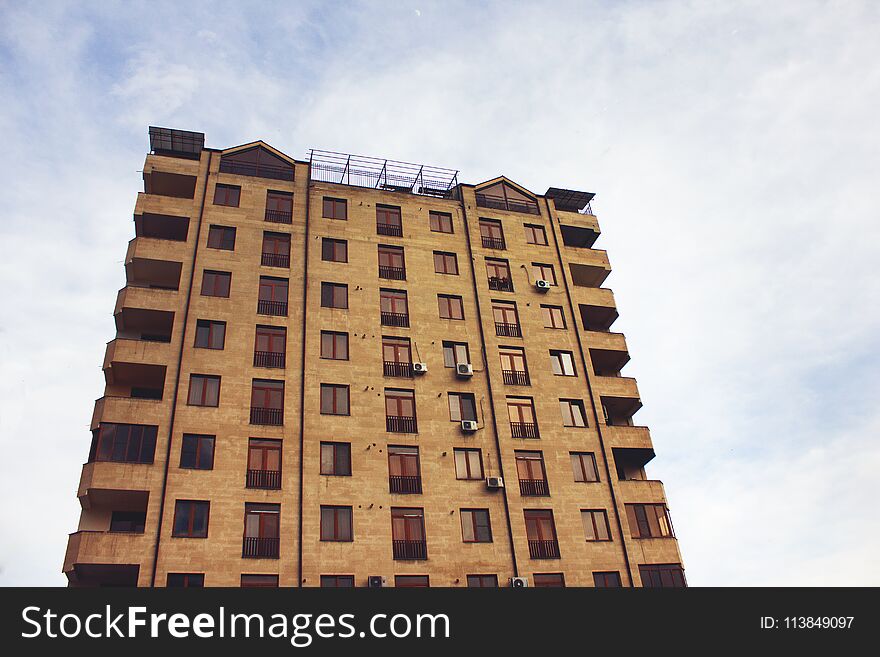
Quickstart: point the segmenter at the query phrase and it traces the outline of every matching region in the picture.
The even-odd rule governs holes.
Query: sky
[[[301,160],[311,147],[458,168],[462,182],[476,183],[503,174],[539,194],[551,186],[592,191],[603,232],[595,247],[608,250],[614,271],[604,285],[614,290],[632,359],[622,374],[637,377],[644,405],[635,420],[650,427],[657,454],[647,474],[664,481],[689,583],[698,586],[880,585],[880,514],[876,500],[880,467],[880,92],[880,3],[864,2],[321,2],[0,2],[0,179],[4,180],[0,230],[0,585],[65,585],[61,569],[67,538],[78,522],[76,490],[90,440],[88,427],[95,399],[102,395],[104,343],[114,338],[113,304],[125,280],[122,267],[151,124],[204,132],[209,147],[224,148],[260,139]]]

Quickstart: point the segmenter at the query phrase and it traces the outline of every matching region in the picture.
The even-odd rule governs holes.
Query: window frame
[[[534,245],[538,245],[545,246],[549,245],[545,228],[543,225],[533,224],[523,224],[524,226],[526,238],[526,243]],[[543,241],[537,241],[530,238],[539,235],[542,237]]]
[[[177,538],[195,538],[208,539],[210,516],[210,501],[206,500],[176,499],[174,515],[172,526],[172,537]],[[198,509],[204,509],[205,516],[203,533],[194,533],[194,528]],[[178,520],[183,510],[188,518],[187,523],[187,533],[179,533],[178,528],[179,523]]]
[[[454,321],[464,321],[465,317],[463,299],[461,295],[438,294],[438,307],[440,319],[444,319]],[[452,302],[457,302],[457,309],[460,313],[460,317],[456,317],[453,312],[456,307]],[[444,316],[444,301],[446,310],[451,316]]]
[[[432,232],[435,232],[447,234],[454,234],[454,228],[452,220],[452,214],[438,211],[433,211],[429,211],[429,227]],[[448,230],[444,230],[444,219],[448,220]]]
[[[322,217],[337,220],[347,220],[347,199],[323,196],[322,199]],[[337,211],[340,206],[342,207],[341,217]],[[328,201],[330,209],[330,214],[328,214]]]
[[[351,447],[351,443],[334,441],[320,441],[319,464],[319,474],[326,476],[352,476]],[[333,472],[325,471],[325,448],[332,452],[332,460]],[[348,472],[338,471],[340,464],[344,466]],[[340,459],[340,454],[344,454],[344,459]]]
[[[354,541],[353,514],[353,507],[344,505],[320,505],[320,523],[319,534],[321,542],[343,542],[348,543]],[[333,530],[330,536],[325,536],[325,513],[332,514],[333,522]],[[340,516],[344,521],[340,524]],[[344,522],[347,514],[347,523]],[[347,532],[347,539],[345,536]]]
[[[187,398],[187,405],[191,406],[206,407],[210,407],[214,408],[219,407],[221,382],[222,377],[218,375],[196,374],[191,372]],[[216,403],[207,403],[207,400],[215,395],[209,395],[209,383],[216,382]],[[200,394],[196,395],[197,399],[201,401],[201,403],[194,402],[194,385],[196,381],[200,382]]]
[[[554,305],[542,304],[541,306],[544,323],[543,327],[555,330],[562,330],[567,329],[567,324],[563,307]],[[557,316],[561,321],[561,326],[556,325]],[[554,312],[558,310],[558,314]]]
[[[433,251],[434,272],[439,274],[448,275],[460,275],[456,252]],[[439,256],[442,267],[438,268],[438,258]]]
[[[206,248],[221,250],[234,251],[236,239],[236,228],[212,223],[209,227],[206,245]],[[231,244],[230,241],[230,234],[231,236]],[[218,234],[220,236],[215,238]]]
[[[322,237],[321,245],[322,249],[321,260],[327,262],[348,263],[348,241],[343,239]]]
[[[467,543],[493,543],[493,538],[491,523],[491,516],[488,508],[463,508],[459,511],[462,534],[462,542]],[[482,539],[480,536],[481,529],[488,533]],[[467,538],[468,523],[472,538]],[[483,519],[485,523],[480,523],[478,519]]]
[[[586,407],[582,399],[560,398],[559,401],[563,426],[569,428],[588,428],[589,424],[586,412]],[[580,413],[582,424],[578,424],[575,416],[574,409],[578,409]],[[571,424],[568,419],[566,416],[566,407],[570,418]]]
[[[348,332],[332,331],[321,330],[320,335],[320,359],[348,361],[350,359],[349,336]],[[330,338],[330,342],[331,348],[329,352],[325,351],[325,338]],[[344,343],[344,357],[338,356],[340,350],[339,343]]]
[[[213,199],[213,205],[229,207],[240,207],[241,190],[241,186],[218,183],[215,186],[215,191]]]
[[[580,512],[587,542],[611,542],[612,539],[607,511],[604,509],[581,509]],[[585,518],[590,517],[592,529],[592,537]],[[604,530],[604,538],[602,538],[600,529]],[[597,521],[598,517],[602,522]]]
[[[229,298],[231,293],[231,286],[232,272],[204,269],[200,292],[200,296],[223,298]],[[218,285],[222,293],[225,286],[225,294],[218,294]],[[210,291],[209,288],[209,280],[210,282]]]
[[[213,470],[214,464],[216,445],[216,435],[183,433],[181,441],[179,467],[180,469],[199,470]],[[192,464],[188,465],[184,463],[187,452],[187,442],[191,443],[195,442],[195,447]],[[203,463],[202,460],[204,452],[208,452],[207,461]],[[203,448],[203,444],[209,444],[210,448]]]
[[[463,481],[482,481],[485,477],[481,448],[475,448],[465,447],[459,448],[457,447],[453,449],[453,462],[456,474],[456,480]],[[472,461],[471,455],[476,452],[477,463],[479,470],[478,476],[472,476],[476,473],[471,472]],[[459,454],[463,454],[463,463],[467,471],[470,476],[462,477],[459,468]]]
[[[320,383],[320,414],[324,415],[351,416],[350,385],[344,384]],[[325,410],[325,390],[330,391],[330,410]],[[345,412],[338,412],[338,408],[341,406],[340,393],[344,390],[344,400]]]
[[[600,482],[599,471],[594,452],[569,452],[574,480],[577,483],[596,483]],[[585,467],[585,462],[589,462],[592,466],[592,473],[595,477],[595,479],[588,478],[590,474]],[[583,476],[583,479],[578,479],[578,476]],[[575,459],[577,459],[577,466],[575,460]]]
[[[223,321],[204,319],[197,319],[194,342],[193,348],[220,350],[225,349],[225,339],[227,322]],[[207,333],[204,337],[204,344],[200,344],[200,337],[207,329]],[[219,334],[219,346],[212,346],[212,343],[216,342],[218,332]]]
[[[321,281],[321,307],[325,308],[340,309],[348,309],[349,305],[348,284],[323,281]],[[325,301],[329,301],[331,305],[325,305]],[[339,295],[344,295],[344,298],[340,300]],[[341,301],[344,305],[336,305]],[[327,295],[329,289],[329,298]]]

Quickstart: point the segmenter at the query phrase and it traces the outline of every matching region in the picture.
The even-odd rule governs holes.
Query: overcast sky
[[[113,304],[124,281],[123,262],[151,124],[205,132],[208,146],[222,148],[260,139],[299,159],[314,147],[459,168],[461,181],[476,183],[502,173],[539,194],[551,185],[593,191],[603,234],[596,246],[608,250],[614,271],[605,284],[615,292],[632,357],[623,374],[638,377],[644,406],[635,419],[650,426],[658,456],[649,466],[649,477],[663,479],[691,585],[880,585],[878,488],[880,412],[880,2],[591,2],[186,3],[154,1],[139,3],[0,2],[0,179],[4,180],[0,232],[0,584],[64,585],[61,569],[68,533],[76,530],[79,508],[75,493],[90,439],[88,428],[94,400],[102,394],[104,344],[114,336]]]

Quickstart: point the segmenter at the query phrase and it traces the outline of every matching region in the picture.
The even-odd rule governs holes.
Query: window
[[[515,451],[515,459],[520,487],[520,493],[524,496],[548,496],[549,492],[542,452],[538,451]]]
[[[507,397],[507,403],[508,411],[511,427],[512,437],[517,438],[539,438],[538,426],[537,425],[532,398],[516,397]]]
[[[286,353],[286,329],[282,327],[264,326],[258,325],[255,332],[254,367],[266,367],[281,368],[285,367]]]
[[[322,506],[320,510],[321,514],[321,518],[320,541],[331,541],[348,542],[353,540],[352,521],[352,507],[348,506]]]
[[[526,238],[526,242],[530,244],[543,245],[548,245],[546,233],[543,226],[531,224],[524,224]]]
[[[395,575],[395,588],[429,588],[429,576],[425,575]]]
[[[404,494],[420,494],[422,491],[420,473],[419,451],[417,447],[399,446],[388,445],[390,492]]]
[[[209,228],[207,246],[209,248],[234,251],[236,232],[235,227],[230,227],[215,225],[211,225]]]
[[[415,392],[410,390],[385,389],[386,430],[390,432],[407,433],[417,433],[415,401]]]
[[[494,575],[467,575],[467,587],[472,588],[489,587],[491,588],[498,587],[498,576],[493,574]]]
[[[172,536],[174,537],[207,538],[210,502],[206,501],[176,500]]]
[[[113,511],[111,515],[109,531],[115,533],[136,533],[140,534],[144,533],[145,528],[146,512],[118,511]]]
[[[216,184],[213,204],[223,206],[238,207],[240,203],[240,197],[241,187],[237,186],[222,184]]]
[[[455,368],[458,363],[470,363],[469,352],[467,343],[443,341],[443,350],[444,366],[448,368]]]
[[[445,233],[453,233],[452,216],[448,213],[429,211],[429,223],[431,231]]]
[[[565,587],[564,577],[564,573],[536,573],[533,575],[535,587]]]
[[[493,301],[492,306],[493,316],[497,335],[511,337],[522,337],[522,333],[519,324],[517,308],[515,302]]]
[[[505,249],[505,244],[502,227],[499,221],[487,219],[480,219],[479,223],[482,245],[485,248],[500,250]]]
[[[687,586],[681,564],[665,564],[639,565],[640,575],[643,587],[660,587],[664,588],[681,587]]]
[[[594,586],[597,588],[618,588],[622,586],[619,572],[615,571],[608,572],[593,572]]]
[[[352,471],[351,464],[351,447],[349,443],[331,442],[322,442],[320,446],[320,474],[334,476],[351,476]]]
[[[344,284],[321,282],[321,307],[347,309],[348,307],[348,286]]]
[[[190,378],[190,383],[188,399],[188,404],[196,406],[206,406],[215,407],[219,405],[219,397],[221,377],[208,375],[192,374]]]
[[[434,251],[433,254],[435,273],[458,275],[459,273],[457,260],[457,256],[455,253]]]
[[[530,380],[527,368],[524,350],[523,348],[503,346],[499,348],[503,380],[506,385],[530,385]]]
[[[282,440],[271,439],[250,438],[248,442],[248,461],[246,479],[246,487],[256,489],[281,489],[282,453]]]
[[[525,509],[524,515],[531,559],[559,558],[560,556],[555,530],[555,524],[552,510],[546,509]]]
[[[412,377],[413,373],[411,355],[410,339],[406,338],[399,338],[386,336],[382,336],[383,372],[384,376],[395,377]]]
[[[348,360],[348,333],[343,332],[321,331],[321,358],[325,359],[344,360]]]
[[[224,349],[225,341],[226,322],[209,320],[197,320],[195,340],[194,347],[198,348],[217,349],[221,350]]]
[[[320,388],[321,396],[321,413],[333,415],[350,415],[349,402],[349,385],[321,384]]]
[[[440,318],[444,319],[463,320],[464,316],[462,297],[454,295],[442,295],[438,295],[439,314]]]
[[[166,586],[172,588],[200,588],[204,587],[204,574],[200,573],[168,573],[167,577]]]
[[[487,258],[485,262],[488,279],[489,290],[514,292],[514,290],[508,260],[492,259]]]
[[[284,381],[253,379],[252,384],[250,423],[263,425],[278,426],[283,425],[284,394]]]
[[[320,582],[320,588],[350,588],[354,587],[354,575],[321,575]]]
[[[576,376],[572,351],[550,350],[551,362],[553,374],[561,376]]]
[[[292,193],[268,190],[266,203],[265,220],[270,222],[291,224],[292,218],[292,205],[293,197]]]
[[[278,558],[279,554],[280,518],[280,504],[245,503],[244,532],[242,551],[242,558]]]
[[[565,329],[566,327],[563,310],[561,306],[542,305],[541,307],[544,320],[544,328],[561,329]]]
[[[427,558],[426,539],[424,521],[424,512],[422,508],[411,508],[391,507],[393,559],[402,560],[421,560]]]
[[[136,463],[153,463],[158,427],[149,425],[102,423],[93,433],[93,439],[88,462],[99,461],[106,461]]]
[[[265,266],[286,268],[290,266],[290,235],[285,233],[263,232],[263,239],[261,257],[261,264]]]
[[[261,276],[259,281],[258,300],[258,314],[277,316],[286,316],[288,311],[288,279],[271,277]]]
[[[322,260],[333,262],[340,262],[344,263],[348,262],[347,240],[326,238],[322,238]]]
[[[183,436],[180,457],[180,468],[209,470],[213,469],[215,437],[211,435],[185,434]]]
[[[380,278],[396,280],[406,280],[406,275],[404,252],[404,248],[385,245],[378,245],[378,270]]]
[[[400,207],[377,205],[376,207],[377,229],[377,233],[381,235],[402,236],[402,224]]]
[[[241,588],[278,588],[278,575],[246,574],[242,574],[241,577],[240,584]]]
[[[380,305],[381,323],[386,326],[409,327],[407,292],[399,290],[380,289]]]
[[[450,415],[450,420],[454,422],[460,422],[464,420],[477,421],[476,411],[475,396],[471,393],[457,393],[449,392],[448,399]]]
[[[481,450],[474,448],[454,448],[454,456],[456,475],[456,479],[463,480],[482,480],[484,476],[481,454]]]
[[[231,272],[226,272],[204,270],[201,291],[201,296],[211,296],[228,298],[230,294],[231,280]]]
[[[325,197],[323,199],[323,217],[328,218],[342,220],[347,220],[347,201],[344,199]]]
[[[599,481],[598,472],[594,454],[590,452],[571,452],[570,455],[575,482],[595,482]]]
[[[611,541],[606,510],[581,510],[581,515],[587,541]]]
[[[627,517],[632,537],[637,538],[649,538],[674,537],[673,531],[667,507],[663,504],[626,504]]]
[[[478,542],[492,542],[492,536],[490,522],[490,518],[488,509],[461,509],[460,512],[462,532],[462,540],[467,543]]]
[[[537,280],[544,280],[555,286],[557,282],[553,266],[549,264],[539,263],[532,262],[532,271],[533,277]]]
[[[587,427],[585,408],[582,400],[566,399],[559,400],[563,422],[563,426],[570,427]]]

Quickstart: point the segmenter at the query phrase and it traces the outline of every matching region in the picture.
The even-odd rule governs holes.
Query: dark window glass
[[[344,284],[321,282],[321,307],[348,309],[348,286]]]
[[[571,452],[570,454],[574,477],[574,481],[579,482],[595,482],[599,481],[598,472],[594,454],[589,452]]]
[[[206,501],[176,500],[172,537],[206,538],[208,533],[208,525],[210,502]]]
[[[158,426],[106,423],[101,423],[98,429],[93,432],[93,442],[89,461],[111,461],[135,463],[153,463]]]
[[[216,205],[221,205],[225,206],[238,207],[240,203],[240,194],[241,190],[240,186],[227,185],[223,184],[217,184],[215,188],[214,203]]]
[[[498,587],[498,576],[493,574],[491,575],[467,575],[467,586],[470,588],[474,588],[487,587],[494,588]]]
[[[213,469],[215,437],[210,435],[184,434],[182,440],[180,460],[180,468],[209,470]]]
[[[475,397],[472,393],[455,393],[451,392],[447,394],[450,414],[450,421],[457,422],[464,420],[477,421]]]
[[[482,463],[481,450],[476,448],[455,448],[454,451],[456,478],[462,480],[482,480],[484,476]]]
[[[562,573],[549,573],[545,574],[535,573],[533,576],[535,587],[565,587],[564,576]]]
[[[672,526],[668,510],[665,504],[626,504],[626,510],[632,538],[653,538],[674,537]]]
[[[231,272],[225,272],[204,270],[201,291],[201,296],[211,296],[228,298],[230,294],[231,276]]]
[[[241,588],[277,588],[279,584],[277,575],[243,574],[242,573],[240,584]]]
[[[488,509],[462,509],[460,513],[461,517],[462,536],[463,542],[492,542],[492,536],[490,522],[490,518]]]
[[[328,331],[321,331],[321,358],[339,360],[348,360],[348,333]]]
[[[226,250],[234,250],[236,231],[235,227],[230,227],[215,225],[211,225],[209,229],[207,246],[210,248]]]
[[[349,588],[354,587],[354,575],[321,575],[320,584],[321,588]]]
[[[593,572],[594,586],[598,588],[618,588],[622,586],[619,572],[613,571],[607,572]]]
[[[327,218],[343,220],[347,220],[347,201],[344,199],[325,197],[323,199],[323,217]]]
[[[351,447],[349,443],[329,442],[321,442],[321,451],[320,474],[324,475],[343,476],[350,476],[352,472],[351,467]]]
[[[438,295],[439,314],[440,318],[458,320],[464,320],[464,315],[462,297],[451,295]]]
[[[429,223],[431,231],[445,233],[453,233],[452,214],[432,211],[429,214]]]
[[[429,576],[425,575],[397,575],[395,578],[395,588],[429,588]]]
[[[131,533],[144,533],[146,514],[145,512],[119,511],[112,511],[109,532]]]
[[[683,587],[687,586],[684,576],[683,570],[680,564],[652,564],[650,565],[640,565],[639,569],[643,587],[659,587],[664,588]]]
[[[204,574],[200,573],[168,573],[167,578],[166,587],[176,588],[180,587],[185,588],[200,588],[204,587]]]
[[[321,521],[320,540],[325,541],[341,541],[343,542],[352,541],[353,537],[352,524],[352,507],[348,506],[321,506]]]
[[[192,374],[190,378],[190,384],[188,400],[188,405],[203,406],[210,406],[215,407],[219,405],[219,395],[221,378],[217,376]]]
[[[327,384],[321,384],[321,414],[344,415],[350,415],[349,400],[349,386],[345,385]]]
[[[348,262],[348,256],[347,241],[338,239],[322,238],[322,260],[334,262]]]
[[[225,339],[226,322],[207,320],[198,320],[196,326],[195,347],[199,348],[216,349],[224,349]]]

